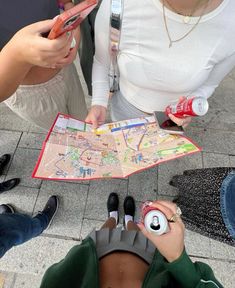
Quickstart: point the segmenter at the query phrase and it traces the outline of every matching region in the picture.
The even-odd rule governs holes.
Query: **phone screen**
[[[153,112],[156,122],[156,123],[160,130],[161,129],[171,134],[183,134],[184,132],[184,130],[182,126],[179,126],[168,117],[164,112],[160,111],[154,111],[154,114]]]

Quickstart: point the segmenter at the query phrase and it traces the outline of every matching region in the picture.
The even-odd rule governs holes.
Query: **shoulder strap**
[[[110,52],[111,56],[110,71],[110,92],[118,91],[119,87],[119,73],[117,63],[117,57],[119,49],[120,38],[121,32],[122,17],[123,9],[123,1],[125,0],[111,0],[111,5],[110,26]]]

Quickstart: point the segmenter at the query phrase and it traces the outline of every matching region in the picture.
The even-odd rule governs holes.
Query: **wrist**
[[[184,251],[177,253],[174,255],[167,257],[165,257],[168,263],[171,263],[178,260],[181,256],[183,252]]]
[[[94,109],[98,109],[96,108],[101,109],[102,109],[106,111],[107,109],[108,108],[102,105],[99,105],[95,104],[91,106],[91,110],[93,108]]]
[[[3,48],[1,51],[1,53],[6,60],[7,60],[8,64],[17,67],[21,67],[22,69],[29,70],[33,67],[33,65],[25,60],[23,54],[22,56],[22,51],[18,51],[16,45],[10,43],[3,47]]]

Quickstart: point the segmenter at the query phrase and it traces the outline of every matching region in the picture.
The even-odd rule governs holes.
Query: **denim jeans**
[[[224,222],[231,236],[231,237],[235,239],[235,170],[232,171],[223,181],[221,188],[220,199],[221,211],[223,219]]]
[[[41,213],[37,214],[34,218],[24,214],[13,213],[15,214],[10,214],[6,213],[0,215],[0,258],[11,248],[14,246],[19,245],[42,233],[45,228],[47,227],[48,223],[48,218],[45,214]]]

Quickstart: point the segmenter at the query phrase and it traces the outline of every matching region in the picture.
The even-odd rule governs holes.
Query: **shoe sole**
[[[50,227],[52,223],[54,218],[57,213],[59,206],[59,200],[57,197],[57,206],[55,211],[49,223],[48,222],[48,226],[43,230],[45,231]]]

